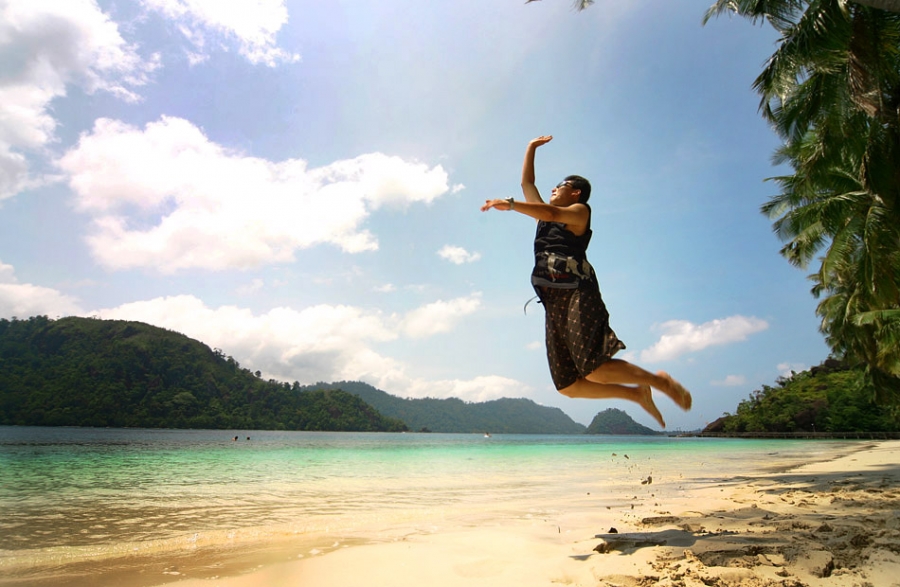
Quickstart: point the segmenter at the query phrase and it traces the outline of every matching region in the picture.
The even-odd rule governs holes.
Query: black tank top
[[[589,213],[588,223],[585,232],[579,236],[566,229],[563,223],[539,221],[534,242],[535,265],[532,274],[532,284],[536,287],[547,287],[573,289],[589,283],[596,283],[595,272],[586,257],[586,250],[593,234],[590,225],[590,207],[588,207]]]

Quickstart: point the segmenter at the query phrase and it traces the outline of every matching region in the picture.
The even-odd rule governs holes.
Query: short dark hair
[[[578,175],[570,175],[565,178],[565,181],[569,181],[573,189],[580,190],[579,203],[586,204],[590,197],[591,193],[591,183],[585,178]]]

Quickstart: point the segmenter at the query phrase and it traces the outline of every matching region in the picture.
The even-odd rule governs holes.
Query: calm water
[[[847,441],[776,441],[684,438],[511,435],[378,434],[247,431],[199,431],[0,427],[0,577],[55,571],[73,564],[128,558],[137,565],[142,557],[163,557],[201,550],[232,549],[342,533],[375,536],[382,529],[399,524],[424,524],[488,510],[499,516],[521,516],[553,510],[562,502],[589,507],[622,505],[641,491],[653,491],[656,496],[686,492],[695,484],[715,482],[768,468],[828,459],[861,446]],[[653,486],[639,483],[652,474]]]

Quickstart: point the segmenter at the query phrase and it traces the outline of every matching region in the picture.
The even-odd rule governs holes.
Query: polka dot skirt
[[[614,356],[617,352],[626,348],[609,325],[609,315],[598,288],[561,289],[544,287],[540,289],[540,297],[546,313],[546,338],[547,354],[552,378],[557,390],[570,386],[579,378],[583,378]]]

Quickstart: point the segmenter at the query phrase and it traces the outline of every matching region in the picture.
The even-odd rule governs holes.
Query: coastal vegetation
[[[312,390],[301,393],[298,385],[262,380],[231,357],[184,335],[138,322],[100,320],[72,317],[53,321],[42,316],[22,320],[0,320],[0,425],[178,428],[393,431],[406,429],[400,420],[383,416],[356,396],[339,390]]]
[[[860,367],[851,368],[844,363],[831,359],[817,367],[777,380],[775,387],[763,385],[761,389],[753,391],[747,399],[740,402],[734,414],[727,414],[707,426],[703,433],[731,434],[754,433],[797,433],[900,432],[900,420],[898,410],[876,404],[860,382],[865,376],[865,370]]]

